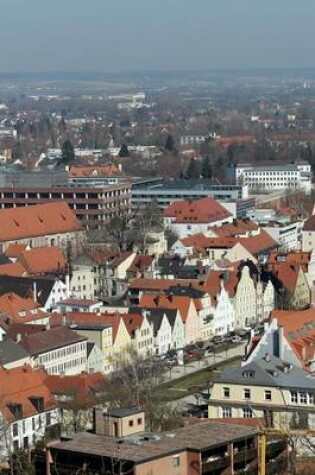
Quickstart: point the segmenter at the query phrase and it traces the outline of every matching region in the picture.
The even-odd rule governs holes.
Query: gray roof
[[[17,343],[14,342],[10,340],[6,340],[4,341],[0,341],[0,364],[4,365],[13,362],[18,361],[22,359],[27,358],[29,355],[27,351]]]
[[[143,412],[142,410],[137,407],[128,407],[124,408],[115,408],[108,411],[108,415],[111,416],[120,418],[121,417],[126,417],[141,413]]]
[[[266,386],[296,389],[315,390],[315,378],[313,378],[303,370],[269,354],[268,357],[249,363],[239,368],[232,367],[224,369],[218,381],[222,382],[252,386]]]
[[[233,441],[242,440],[246,438],[255,436],[260,432],[258,428],[234,424],[205,422],[187,426],[170,432],[151,434],[149,433],[138,436],[134,435],[127,439],[117,439],[113,437],[95,436],[97,435],[86,433],[77,433],[72,440],[65,442],[57,443],[52,446],[52,451],[59,450],[75,453],[86,454],[113,458],[113,454],[119,453],[120,459],[132,461],[137,464],[183,451],[188,450],[198,451],[200,452],[224,445],[225,447],[228,441]]]

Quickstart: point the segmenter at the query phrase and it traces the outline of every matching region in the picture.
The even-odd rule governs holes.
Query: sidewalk
[[[246,342],[243,342],[238,345],[234,347],[224,350],[219,351],[214,355],[212,354],[198,361],[194,361],[190,362],[183,366],[176,366],[171,369],[165,372],[166,380],[173,380],[181,377],[195,372],[199,370],[213,365],[218,362],[222,362],[223,361],[231,358],[234,356],[243,356],[245,350]]]

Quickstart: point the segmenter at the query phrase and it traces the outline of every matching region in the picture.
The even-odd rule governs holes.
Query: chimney
[[[37,284],[35,280],[33,283],[33,299],[36,304],[37,302]]]
[[[279,346],[279,358],[283,360],[284,358],[284,331],[283,326],[280,325],[278,328]]]
[[[266,362],[270,362],[271,358],[269,353],[266,353],[264,358]]]

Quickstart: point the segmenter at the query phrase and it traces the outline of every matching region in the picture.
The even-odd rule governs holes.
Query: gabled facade
[[[148,317],[149,322],[153,325],[154,337],[154,341],[155,351],[157,355],[161,355],[165,354],[168,350],[172,348],[172,328],[164,310],[160,309],[152,309],[149,314]]]

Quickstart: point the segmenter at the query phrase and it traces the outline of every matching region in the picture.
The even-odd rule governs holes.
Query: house
[[[0,296],[7,293],[14,292],[19,296],[23,298],[32,298],[34,302],[40,304],[41,308],[46,311],[51,311],[53,306],[55,305],[57,301],[65,299],[69,297],[68,280],[64,283],[61,279],[57,278],[27,277],[18,277],[14,276],[0,275]]]
[[[22,252],[18,257],[17,261],[24,266],[27,275],[38,275],[47,274],[60,275],[68,273],[68,267],[62,251],[59,247],[53,246],[45,246],[43,247],[39,247],[32,249],[27,249]]]
[[[73,212],[65,202],[54,202],[50,203],[30,206],[5,209],[0,209],[0,227],[1,231],[0,238],[0,248],[3,252],[8,248],[10,244],[20,244],[30,246],[31,248],[49,246],[59,246],[64,252],[70,247],[76,252],[83,238],[83,233],[81,225]]]
[[[0,365],[5,369],[11,369],[21,367],[25,365],[31,365],[31,359],[29,353],[22,347],[17,343],[13,341],[9,340],[0,341]]]
[[[71,276],[70,287],[72,295],[76,298],[94,299],[102,296],[104,268],[106,267],[107,260],[111,253],[103,251],[90,251],[79,255],[72,261],[71,270]]]
[[[19,344],[28,352],[31,358],[33,368],[44,367],[48,374],[57,375],[72,375],[79,374],[87,369],[87,338],[65,327],[58,327],[50,329],[44,330],[24,336],[20,339]]]
[[[286,262],[281,262],[273,272],[280,285],[278,289],[278,307],[282,309],[289,309],[302,310],[309,307],[311,299],[311,294],[307,278],[302,266],[294,263]]]
[[[172,202],[164,211],[164,225],[165,229],[169,229],[173,232],[180,238],[199,233],[203,233],[206,235],[210,228],[215,226],[219,226],[225,223],[232,222],[233,218],[232,214],[212,197],[198,199],[200,200],[176,201]]]
[[[291,429],[315,429],[314,417],[315,413],[315,380],[310,378],[302,369],[279,358],[266,353],[263,358],[256,359],[238,368],[232,367],[224,369],[219,378],[215,381],[211,391],[211,395],[208,406],[208,412],[209,418],[262,418],[265,426],[287,431]]]
[[[158,355],[162,355],[172,348],[173,348],[172,331],[172,325],[171,323],[175,316],[176,312],[175,310],[167,310],[158,308],[154,308],[149,310],[146,316],[153,329],[154,342],[155,352]],[[172,315],[168,317],[169,313]]]
[[[235,311],[232,300],[226,287],[226,278],[227,274],[222,274],[221,272],[213,271],[209,273],[209,274],[205,283],[204,288],[209,294],[211,298],[211,303],[212,309],[209,320],[209,327],[207,333],[208,338],[214,335],[224,335],[231,331],[233,331],[235,327]]]
[[[0,310],[7,318],[10,323],[26,323],[47,324],[49,321],[49,315],[46,311],[42,310],[40,303],[34,302],[34,298],[23,298],[13,292],[9,292],[0,296]]]
[[[303,271],[307,277],[309,288],[311,289],[315,280],[315,249],[309,252],[295,251],[286,252],[286,251],[271,252],[268,259],[267,263],[267,267],[271,272],[277,271],[277,267],[283,262],[287,262],[291,264],[296,265],[302,266]]]
[[[34,444],[45,437],[52,438],[57,438],[59,433],[59,411],[58,406],[51,392],[45,383],[46,374],[41,369],[34,369],[27,365],[22,367],[10,369],[6,369],[0,368],[0,411],[2,415],[2,423],[3,429],[0,436],[0,457],[2,462],[6,460],[13,451],[20,449],[28,449],[34,446]]]
[[[107,386],[107,381],[103,374],[96,372],[92,374],[85,373],[69,376],[50,375],[45,378],[45,383],[58,403],[60,410],[60,419],[62,434],[69,436],[81,430],[93,429],[93,406],[97,405],[103,402],[104,396]]]
[[[202,323],[197,311],[198,304],[191,297],[184,295],[154,295],[146,294],[141,298],[139,306],[141,308],[154,308],[164,310],[170,309],[179,311],[184,327],[184,341],[185,345],[201,340],[201,329]]]
[[[104,269],[103,285],[102,289],[103,293],[103,298],[114,297],[112,296],[121,297],[126,293],[127,289],[127,272],[136,257],[136,253],[124,252],[114,256],[108,260]]]
[[[302,311],[292,311],[275,310],[272,314],[272,318],[269,324],[265,322],[265,331],[261,337],[252,336],[246,351],[246,361],[250,362],[260,358],[267,352],[272,355],[283,359],[296,366],[303,368],[311,373],[315,372],[315,352],[313,344],[315,340],[315,309],[309,309]]]
[[[141,355],[145,357],[151,355],[155,354],[154,337],[154,329],[152,324],[147,317],[147,312],[145,311],[137,312],[138,309],[134,309],[129,312],[123,315],[123,318],[127,329],[130,335],[131,343],[136,350]]]
[[[103,356],[102,352],[100,348],[96,343],[87,341],[87,372],[90,373],[102,372],[103,370]]]
[[[102,302],[98,300],[73,298],[70,297],[63,300],[58,301],[54,306],[54,310],[60,313],[77,312],[82,312],[86,313],[95,312],[99,312],[102,305]]]

